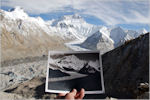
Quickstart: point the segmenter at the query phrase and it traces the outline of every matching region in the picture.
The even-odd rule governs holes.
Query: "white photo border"
[[[66,91],[56,90],[52,90],[48,89],[48,85],[49,71],[49,66],[50,54],[53,53],[61,53],[59,54],[63,53],[66,54],[70,53],[68,54],[73,53],[79,53],[77,54],[82,53],[99,53],[99,59],[100,61],[101,60],[100,62],[99,60],[100,65],[100,70],[101,82],[102,90],[101,91],[95,90],[97,91],[85,91],[85,94],[104,94],[105,92],[104,82],[103,69],[102,64],[102,58],[100,52],[101,51],[49,51],[48,53],[48,57],[47,70],[46,81],[45,88],[45,92],[58,93],[68,93],[71,91]]]

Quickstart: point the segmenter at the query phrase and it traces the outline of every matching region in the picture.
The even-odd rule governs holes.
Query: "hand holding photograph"
[[[77,89],[78,91],[82,88],[86,89],[85,90],[85,94],[100,94],[105,92],[104,86],[103,75],[102,65],[101,56],[99,51],[75,51],[71,52],[53,51],[49,51],[48,60],[47,72],[46,83],[45,91],[47,92],[58,93],[68,93],[73,89]]]

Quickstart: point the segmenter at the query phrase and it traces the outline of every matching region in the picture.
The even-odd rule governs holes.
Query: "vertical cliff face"
[[[125,42],[125,44],[107,53],[102,56],[103,60],[104,75],[105,83],[106,95],[118,98],[136,98],[139,92],[138,87],[140,84],[141,83],[149,82],[149,33],[146,34],[141,36],[133,40],[132,40]]]

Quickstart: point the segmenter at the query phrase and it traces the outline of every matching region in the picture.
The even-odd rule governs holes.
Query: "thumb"
[[[69,93],[73,96],[75,96],[77,94],[77,90],[75,89],[74,89]]]
[[[75,97],[77,93],[77,91],[78,90],[74,89],[69,93],[67,93],[67,96],[66,94],[65,99],[70,100],[74,100]]]

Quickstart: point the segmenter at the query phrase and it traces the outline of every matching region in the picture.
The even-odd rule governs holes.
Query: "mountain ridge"
[[[1,21],[0,26],[2,30],[2,52],[3,58],[7,60],[10,55],[10,59],[14,59],[15,58],[14,52],[17,50],[19,54],[16,57],[22,57],[26,55],[26,54],[30,55],[39,56],[47,53],[48,50],[79,50],[77,51],[84,50],[99,50],[103,52],[101,53],[104,53],[117,47],[118,46],[122,45],[125,41],[136,38],[137,37],[141,34],[145,34],[146,30],[144,29],[141,30],[142,33],[139,33],[133,30],[128,30],[126,31],[120,27],[117,27],[109,28],[105,26],[98,26],[87,23],[81,16],[77,14],[73,15],[65,15],[58,19],[48,20],[50,21],[45,21],[40,17],[30,17],[22,8],[18,7],[15,8],[9,11],[0,10],[1,16]],[[95,38],[97,39],[92,39],[94,34],[100,34]],[[32,53],[28,52],[32,50]],[[94,40],[92,41],[87,41],[89,40]],[[77,42],[72,42],[75,41]]]

